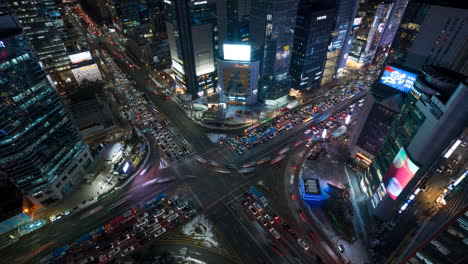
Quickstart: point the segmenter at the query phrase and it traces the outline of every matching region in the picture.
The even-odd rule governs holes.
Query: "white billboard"
[[[80,63],[81,62],[88,61],[92,60],[91,53],[89,51],[85,51],[80,53],[74,54],[69,55],[69,57],[71,61],[72,64]]]
[[[224,59],[227,60],[246,61],[250,61],[251,53],[251,46],[249,45],[228,44],[227,44],[223,44]]]

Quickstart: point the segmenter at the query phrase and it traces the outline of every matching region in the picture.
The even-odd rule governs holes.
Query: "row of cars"
[[[145,209],[139,210],[132,209],[110,220],[107,224],[89,232],[77,239],[72,245],[59,248],[56,251],[60,249],[60,258],[57,258],[58,253],[53,253],[54,258],[45,258],[40,264],[51,263],[56,263],[62,260],[66,262],[71,260],[69,259],[65,260],[65,256],[71,253],[75,263],[85,264],[110,262],[115,259],[124,258],[141,246],[148,242],[165,234],[168,230],[177,226],[187,221],[195,216],[197,212],[192,206],[189,201],[183,200],[176,196],[168,197],[164,194],[159,199],[150,201],[145,204]],[[66,247],[66,251],[61,249]]]
[[[281,233],[283,233],[295,240],[302,249],[306,251],[310,248],[308,243],[302,238],[298,236],[298,235],[286,221],[269,207],[267,203],[263,202],[258,196],[251,192],[244,192],[244,196],[241,202],[244,207],[253,218],[264,228],[277,240],[281,238]],[[260,198],[264,198],[263,196]]]
[[[155,120],[150,122],[151,128],[151,133],[155,139],[157,144],[169,161],[174,161],[186,156],[191,153],[183,144],[183,143],[174,139],[175,135],[171,130],[167,129],[162,126],[161,121]]]
[[[276,117],[267,119],[246,129],[243,134],[236,137],[227,138],[225,141],[234,151],[241,155],[250,149],[260,144],[267,142],[282,133],[301,123],[307,123],[318,117],[320,113],[328,110],[333,107],[338,103],[358,95],[363,88],[364,90],[364,81],[354,81],[349,84],[344,84],[339,94],[330,96],[326,95],[328,100],[317,105],[309,104],[303,106],[297,110],[284,113]],[[307,134],[309,133],[318,134],[320,130],[316,129],[317,130],[307,130]],[[323,126],[327,125],[332,127],[336,126],[331,121],[330,124],[323,124]]]

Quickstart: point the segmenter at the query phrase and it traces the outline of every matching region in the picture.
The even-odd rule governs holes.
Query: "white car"
[[[161,235],[166,232],[166,229],[165,228],[161,228],[159,229],[155,232],[154,236],[157,237]]]
[[[309,246],[303,239],[299,238],[298,237],[297,241],[302,248],[307,251],[309,248]]]
[[[310,129],[306,129],[308,130],[304,131],[304,135],[305,133],[306,135],[310,133],[312,131]]]
[[[271,228],[270,230],[269,228],[270,233],[277,239],[281,238],[280,237],[280,234],[278,232],[275,228]]]
[[[321,131],[317,130],[314,130],[313,133],[315,135],[319,133]]]
[[[134,246],[131,246],[122,251],[121,256],[123,257],[132,252],[136,249],[135,248]]]

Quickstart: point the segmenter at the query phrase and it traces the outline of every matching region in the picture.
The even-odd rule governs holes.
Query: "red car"
[[[307,221],[307,218],[302,210],[299,210],[298,213],[301,218],[302,221],[305,222]]]
[[[290,195],[292,200],[296,200],[297,199],[296,195],[292,192],[290,192]]]

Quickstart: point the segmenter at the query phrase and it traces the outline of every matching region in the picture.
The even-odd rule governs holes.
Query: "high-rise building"
[[[468,45],[466,45],[466,37],[468,34],[468,28],[465,22],[468,16],[468,10],[462,1],[413,0],[409,2],[392,45],[388,62],[392,63],[396,62],[407,67],[417,70],[423,65],[434,65],[447,68],[468,76]]]
[[[201,1],[167,0],[164,3],[164,12],[172,65],[175,75],[175,80],[177,85],[195,98],[199,96],[216,92],[216,59],[218,55],[218,31],[215,0]]]
[[[360,68],[373,62],[374,56],[384,32],[394,5],[395,0],[378,1],[368,0],[365,3],[360,5],[356,17],[360,22],[360,24],[355,26],[355,31],[350,52],[348,53],[347,66],[355,68]]]
[[[422,66],[422,73],[417,77],[410,90],[400,112],[394,121],[379,151],[365,175],[365,180],[368,184],[367,189],[370,196],[375,215],[385,220],[394,216],[401,202],[405,200],[426,172],[432,167],[434,163],[443,153],[455,137],[459,136],[468,123],[468,109],[465,104],[468,99],[468,86],[466,82],[466,77],[450,70],[433,66]],[[383,75],[384,82],[397,82],[404,73],[392,68],[389,76]]]
[[[294,38],[290,72],[292,77],[292,88],[302,90],[309,90],[320,86],[327,57],[328,48],[335,19],[335,9],[313,4],[301,4],[299,8],[296,25]]]
[[[54,80],[65,79],[68,77],[57,76],[62,72],[67,71],[70,67],[70,61],[59,29],[64,27],[64,23],[60,17],[60,13],[54,1],[55,0],[31,1],[20,1],[6,0],[0,2],[0,15],[11,14],[15,14],[23,27],[26,35],[36,51],[44,68],[51,73]]]
[[[350,35],[352,31],[353,20],[359,3],[359,0],[332,0],[327,2],[330,3],[336,8],[336,13],[334,27],[328,48],[327,59],[321,84],[326,84],[334,79],[339,71],[344,68],[350,47]],[[318,3],[323,3],[323,1],[319,1]]]
[[[249,26],[250,16],[251,0],[227,0],[227,29],[226,27],[227,34],[226,38],[228,42],[249,42]]]
[[[388,56],[390,49],[392,43],[404,13],[406,9],[407,3],[408,5],[408,0],[395,0],[393,4],[392,8],[387,19],[388,20],[383,31],[381,36],[374,56],[373,63],[374,65],[383,60]]]
[[[156,40],[157,39],[161,40],[162,39],[166,39],[167,37],[164,19],[164,13],[163,9],[164,5],[163,4],[163,0],[147,0],[148,7],[149,11],[150,22],[152,26],[153,34]]]
[[[358,164],[363,167],[368,167],[371,163],[375,155],[377,155],[384,140],[395,118],[399,112],[404,100],[404,93],[392,88],[383,86],[376,86],[369,92],[362,103],[357,102],[352,109],[363,108],[358,114],[357,122],[354,128],[349,132],[350,136],[348,142],[348,146],[350,150],[351,158]],[[366,184],[362,178],[361,186],[365,189]]]
[[[292,49],[298,4],[297,0],[260,0],[256,1],[252,1],[249,26],[250,42],[253,52],[253,59],[260,59],[262,64],[261,66],[260,81],[258,91],[259,101],[266,105],[275,106],[279,106],[287,102],[286,100],[291,88],[290,65]]]
[[[80,183],[85,170],[92,160],[89,150],[80,137],[54,87],[52,87],[47,79],[37,55],[24,34],[18,34],[11,36],[0,36],[0,122],[1,126],[0,135],[0,174],[4,175],[35,203],[45,205],[52,203],[69,193],[73,186]],[[21,32],[20,24],[13,15],[0,16],[0,28],[11,28]]]
[[[153,39],[153,33],[150,18],[148,6],[146,0],[112,0],[109,6],[114,26],[121,30],[125,35],[130,38],[141,39],[145,39],[151,42]]]

